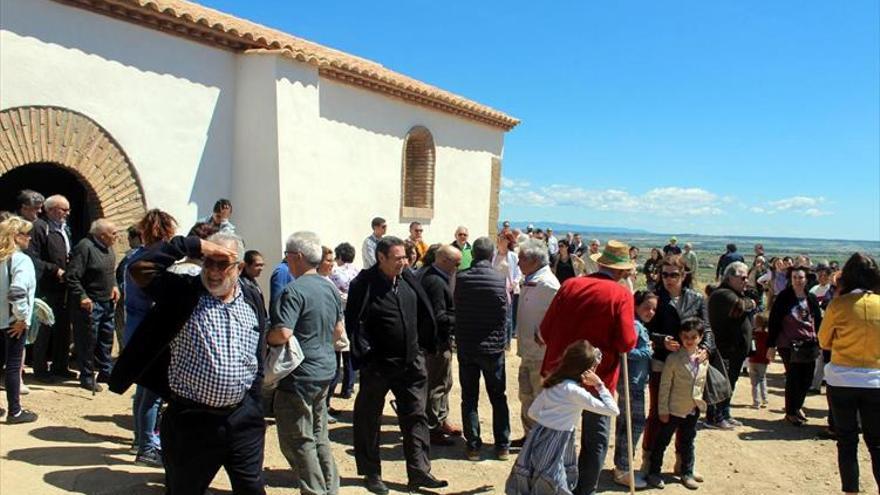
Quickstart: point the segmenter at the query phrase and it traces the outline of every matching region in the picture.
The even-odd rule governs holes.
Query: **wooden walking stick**
[[[623,373],[625,400],[625,414],[627,441],[627,455],[629,467],[628,477],[630,494],[635,495],[635,476],[633,446],[631,416],[631,406],[630,387],[628,367],[627,353],[621,353]]]

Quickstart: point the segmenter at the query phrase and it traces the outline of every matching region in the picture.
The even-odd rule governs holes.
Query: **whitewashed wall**
[[[322,241],[331,247],[342,241],[353,242],[359,254],[362,240],[370,233],[370,219],[382,215],[389,223],[389,234],[407,237],[409,220],[399,217],[403,139],[414,125],[423,125],[432,132],[437,150],[434,219],[424,223],[426,241],[431,242],[452,242],[455,228],[460,224],[469,226],[472,238],[487,234],[490,193],[491,157],[503,155],[503,134],[501,130],[410,104],[369,91],[321,78],[315,79],[315,71],[310,66],[285,59],[279,59],[278,105],[280,146],[279,163],[282,188],[282,227],[285,232],[300,229],[316,230],[322,237]],[[310,107],[317,100],[318,108]]]
[[[70,109],[88,116],[110,133],[135,165],[143,186],[148,207],[160,207],[173,213],[187,230],[196,218],[197,210],[204,214],[210,211],[216,197],[229,196],[233,154],[234,93],[236,70],[236,55],[107,17],[45,0],[2,0],[0,8],[0,108],[30,105],[52,105]]]
[[[400,217],[400,188],[403,141],[409,129],[419,124],[431,130],[437,150],[434,219],[424,223],[427,242],[451,242],[456,225],[467,225],[473,238],[487,233],[492,156],[502,156],[504,131],[319,77],[316,68],[273,54],[235,54],[47,0],[2,0],[0,8],[0,108],[33,105],[55,105],[83,113],[106,129],[130,157],[142,182],[148,206],[170,210],[186,229],[197,217],[209,213],[215,199],[228,196],[234,203],[233,219],[250,247],[263,251],[270,265],[278,260],[285,237],[295,230],[313,230],[331,247],[342,241],[352,242],[359,252],[373,216],[384,216],[389,222],[389,234],[406,237],[409,220]]]

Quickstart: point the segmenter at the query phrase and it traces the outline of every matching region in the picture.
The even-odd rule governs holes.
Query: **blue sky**
[[[522,119],[523,123],[506,136],[503,167],[502,217],[517,220],[545,220],[601,226],[642,228],[657,232],[814,237],[880,240],[880,13],[876,0],[850,0],[843,2],[748,1],[632,2],[475,2],[249,2],[226,0],[201,0],[204,4],[380,63],[392,69],[494,107]]]

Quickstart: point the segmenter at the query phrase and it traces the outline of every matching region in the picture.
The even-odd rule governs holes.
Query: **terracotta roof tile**
[[[284,56],[316,66],[322,76],[378,91],[419,104],[509,130],[518,124],[519,120],[494,109],[393,71],[375,62],[296,37],[292,35],[185,0],[55,0],[60,2],[91,10],[206,43],[237,51],[276,51]]]

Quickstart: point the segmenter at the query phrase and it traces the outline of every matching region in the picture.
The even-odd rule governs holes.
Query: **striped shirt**
[[[182,398],[213,407],[227,407],[241,402],[257,375],[257,348],[260,335],[258,317],[245,299],[241,287],[236,287],[236,294],[231,302],[226,303],[208,293],[201,296],[192,314],[177,337],[171,342],[168,375],[170,390]]]

